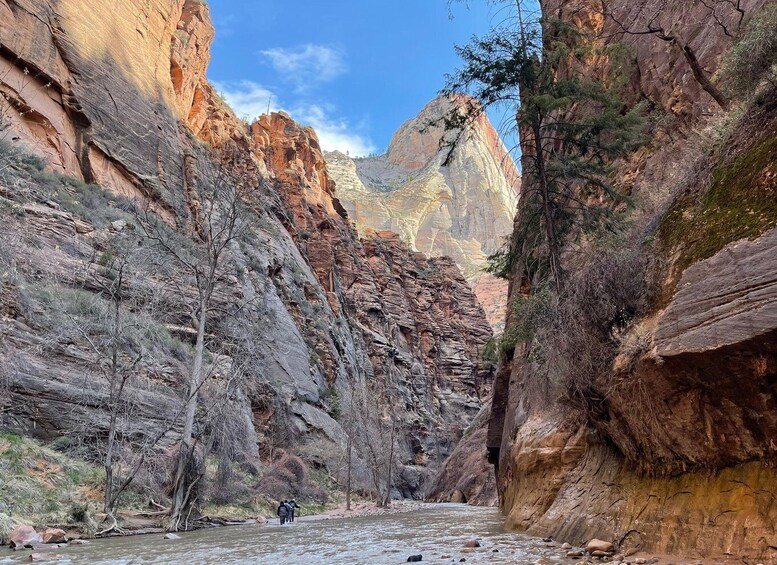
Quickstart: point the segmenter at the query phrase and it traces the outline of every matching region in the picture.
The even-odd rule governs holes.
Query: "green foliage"
[[[328,411],[331,417],[337,421],[339,421],[342,414],[341,411],[339,392],[334,384],[333,384],[326,387],[321,395],[321,400],[325,402],[328,406]]]
[[[189,34],[188,34],[183,30],[176,30],[175,35],[180,42],[185,46],[189,44],[190,38]]]
[[[768,3],[751,19],[740,38],[726,55],[716,76],[717,80],[731,96],[747,95],[757,89],[763,80],[770,82],[773,86],[777,86],[777,3]]]
[[[87,526],[91,524],[90,516],[96,500],[91,499],[84,493],[91,489],[99,488],[101,481],[100,469],[44,446],[37,441],[6,432],[0,432],[0,513],[10,516],[13,522],[30,523],[36,526],[43,526],[55,524]],[[7,525],[8,520],[0,520]]]
[[[482,270],[488,273],[499,278],[505,279],[509,279],[510,277],[513,260],[509,244],[507,244],[487,257],[486,263]]]
[[[555,321],[557,314],[557,296],[548,286],[537,287],[530,295],[520,295],[514,299],[512,306],[514,323],[511,330],[515,340],[526,343],[530,342],[541,328],[546,327]]]
[[[32,200],[55,203],[78,218],[85,220],[96,227],[103,227],[114,221],[121,219],[130,221],[132,205],[126,198],[106,190],[98,185],[85,183],[75,178],[45,170],[45,162],[40,157],[0,143],[0,160],[6,161],[7,167],[0,167],[7,184],[14,187],[10,197],[17,202]]]
[[[613,53],[612,77],[608,86],[588,78],[577,70],[593,48],[593,40],[568,23],[550,19],[526,20],[524,2],[517,2],[520,25],[498,27],[484,37],[475,37],[468,45],[456,48],[464,64],[449,80],[444,93],[470,92],[479,102],[446,118],[446,127],[462,129],[489,106],[505,104],[511,105],[521,139],[523,180],[515,233],[511,246],[491,256],[486,270],[506,278],[517,261],[525,277],[536,285],[551,281],[559,290],[562,286],[561,247],[586,232],[609,227],[615,203],[629,203],[627,198],[612,185],[612,162],[628,154],[645,141],[642,105],[627,109],[619,94],[634,70],[628,49],[609,46]]]
[[[517,296],[511,303],[511,323],[502,335],[492,337],[486,344],[481,354],[481,361],[495,367],[500,361],[504,361],[510,358],[518,344],[531,345],[537,334],[550,327],[555,325],[558,314],[558,297],[551,288],[544,286],[536,289],[530,294]]]
[[[681,253],[678,265],[682,270],[694,263],[712,256],[728,244],[740,239],[757,237],[777,224],[777,135],[769,135],[756,142],[729,164],[721,164],[712,172],[712,186],[699,203],[693,194],[687,194],[676,201],[664,217],[658,231],[659,238],[668,253],[679,248]]]

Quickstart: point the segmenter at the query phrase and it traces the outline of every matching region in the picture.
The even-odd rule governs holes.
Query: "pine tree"
[[[490,271],[503,277],[517,272],[532,286],[550,285],[559,294],[565,282],[561,251],[565,243],[592,229],[606,227],[616,205],[628,200],[611,185],[612,163],[632,151],[641,141],[641,107],[627,109],[614,89],[584,76],[576,65],[590,50],[592,44],[580,30],[564,22],[532,16],[523,0],[515,3],[515,17],[483,37],[474,37],[468,45],[456,47],[464,65],[448,78],[445,94],[467,91],[478,101],[448,116],[446,127],[465,132],[467,123],[492,106],[508,104],[512,109],[520,142],[523,180],[515,231],[510,246],[490,257]]]

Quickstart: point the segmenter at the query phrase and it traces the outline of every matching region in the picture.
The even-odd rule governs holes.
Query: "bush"
[[[717,74],[717,80],[731,96],[751,94],[765,80],[777,87],[777,17],[777,4],[771,3],[763,7],[750,21],[741,37],[725,57]]]
[[[88,498],[93,491],[83,486],[93,487],[99,485],[101,478],[101,470],[42,445],[36,441],[8,433],[0,433],[0,537],[8,524],[1,513],[13,516],[16,521],[41,526],[54,524],[63,525],[77,525],[89,529],[93,521],[83,516],[91,514],[90,507],[97,502]],[[73,516],[76,508],[84,509],[78,516]]]
[[[299,457],[293,455],[285,454],[274,464],[267,471],[257,485],[258,491],[276,500],[280,500],[293,498],[306,501],[326,502],[327,496],[323,489],[310,482],[307,466]]]
[[[508,242],[501,248],[487,257],[486,264],[483,269],[487,273],[499,278],[505,279],[509,279],[513,265],[513,259]]]
[[[574,405],[589,412],[607,387],[607,380],[612,371],[612,364],[620,345],[620,336],[634,319],[645,310],[646,302],[645,263],[639,249],[603,249],[595,255],[590,262],[571,277],[560,302],[558,327],[549,343],[558,351],[558,377],[565,397]]]
[[[519,299],[513,307],[515,324],[508,330],[513,344],[522,343],[526,346],[525,357],[533,376],[526,381],[530,394],[536,401],[554,403],[561,400],[577,410],[576,414],[590,415],[608,388],[608,379],[612,372],[612,365],[622,343],[622,336],[632,321],[644,311],[646,303],[645,263],[638,248],[632,248],[622,243],[601,245],[593,249],[585,263],[569,276],[561,297],[548,288],[540,288],[531,295]]]
[[[17,524],[11,517],[4,513],[0,512],[0,545],[6,545],[9,541],[8,537],[9,535],[17,525]]]

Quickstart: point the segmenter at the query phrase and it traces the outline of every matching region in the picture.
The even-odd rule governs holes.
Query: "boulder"
[[[31,526],[25,525],[19,525],[8,535],[9,546],[14,549],[21,549],[25,547],[30,547],[34,544],[40,544],[44,543],[43,538]]]
[[[422,555],[420,554],[416,554],[418,555],[412,555],[407,558],[407,562],[421,562],[422,560]]]
[[[166,535],[165,533],[164,539],[171,540],[176,540],[180,539],[180,536],[176,534],[172,533],[167,533]]]
[[[465,543],[463,547],[468,548],[474,548],[481,547],[481,545],[479,541],[475,539],[471,540],[469,540]]]
[[[586,549],[589,553],[593,553],[595,551],[600,551],[609,554],[613,553],[615,550],[614,545],[610,542],[605,541],[597,539],[592,539],[587,543]]]
[[[67,541],[67,535],[65,531],[59,528],[47,528],[42,534],[43,542],[49,544],[49,543],[53,544],[66,543]]]

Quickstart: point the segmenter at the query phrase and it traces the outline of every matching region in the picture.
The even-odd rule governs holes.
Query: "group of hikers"
[[[300,508],[294,499],[290,500],[284,500],[279,504],[277,512],[281,525],[282,525],[288,522],[294,522],[295,516],[295,510]]]

